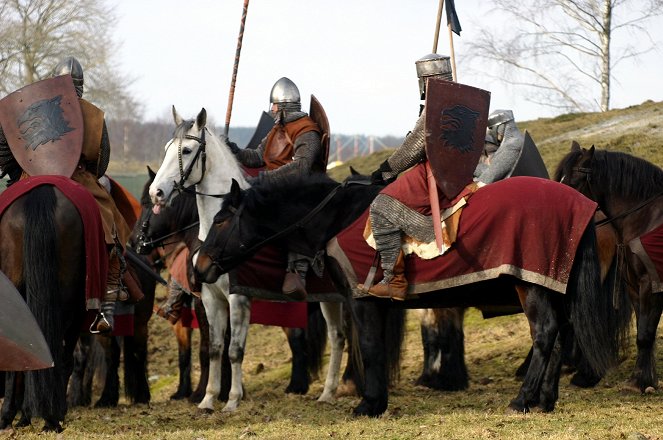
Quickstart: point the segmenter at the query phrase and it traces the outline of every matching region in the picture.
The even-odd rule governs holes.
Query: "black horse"
[[[582,148],[574,141],[570,152],[559,162],[554,179],[574,188],[598,203],[606,218],[598,228],[614,228],[619,238],[619,257],[624,263],[626,284],[632,299],[637,321],[637,356],[634,369],[628,385],[641,392],[650,387],[657,388],[658,384],[654,353],[656,333],[663,308],[662,288],[656,266],[647,253],[644,246],[651,235],[656,236],[657,230],[663,222],[663,170],[654,164],[626,153]]]
[[[73,367],[73,351],[85,317],[86,296],[86,257],[83,222],[75,204],[59,188],[49,185],[40,185],[18,197],[5,210],[0,221],[0,268],[14,284],[25,299],[41,328],[53,356],[54,368],[23,373],[6,373],[5,395],[0,416],[0,430],[10,427],[18,412],[23,412],[17,426],[29,425],[32,417],[41,417],[45,420],[44,430],[60,432],[67,409],[66,398],[66,386]],[[96,206],[92,197],[88,195],[90,204]],[[8,196],[9,188],[1,197]]]
[[[145,185],[141,199],[142,208],[141,217],[133,232],[132,239],[143,253],[157,247],[162,247],[184,241],[190,249],[195,249],[199,246],[198,235],[198,214],[195,193],[185,191],[173,200],[171,205],[162,209],[158,215],[152,214],[152,205],[149,195],[149,187],[156,174],[148,167],[148,180]],[[308,325],[306,330],[298,328],[283,328],[293,355],[292,362],[291,379],[284,392],[296,394],[307,394],[312,375],[317,375],[321,369],[326,339],[326,326],[319,307],[315,302],[308,306]],[[195,302],[201,305],[195,309],[197,313],[203,312],[198,321],[203,321],[201,328],[201,365],[201,379],[195,392],[190,392],[190,332],[177,330],[179,350],[180,378],[178,389],[170,398],[180,398],[186,396],[193,402],[199,402],[204,396],[207,379],[209,355],[206,351],[208,340],[204,309],[200,300],[196,298]],[[224,359],[220,398],[226,401],[230,385],[230,364]],[[229,344],[226,339],[226,355]],[[225,335],[229,338],[229,332]]]
[[[561,360],[557,343],[559,334],[567,332],[570,323],[586,358],[598,373],[602,373],[617,362],[623,335],[621,331],[629,322],[620,321],[612,306],[613,298],[602,293],[594,225],[590,220],[584,224],[570,272],[565,295],[509,274],[419,295],[419,299],[405,302],[406,307],[445,307],[503,305],[521,305],[529,321],[534,343],[533,358],[518,395],[508,406],[515,411],[526,411],[537,406],[546,411],[552,411],[557,400]],[[270,187],[258,186],[242,192],[236,184],[225,199],[207,238],[200,251],[196,266],[197,277],[205,282],[210,282],[246,259],[265,243],[287,239],[290,246],[298,246],[298,252],[322,249],[327,243],[362,214],[380,189],[372,186],[340,184],[325,177],[314,177],[304,180],[294,180]],[[387,373],[385,354],[388,347],[400,344],[400,339],[386,339],[385,313],[393,308],[390,300],[350,299],[353,286],[338,261],[329,258],[328,263],[338,289],[347,293],[355,319],[364,375],[360,388],[363,399],[354,410],[355,415],[377,416],[386,410],[388,402]],[[490,195],[522,185],[552,195],[561,200],[568,197],[580,204],[591,214],[593,205],[556,183],[532,178],[514,178],[479,189]],[[470,202],[463,215],[471,208],[480,211],[480,216],[487,219],[499,213],[487,211],[483,204]],[[460,227],[457,240],[460,248],[467,232]],[[522,209],[523,200],[515,198],[513,209]],[[554,217],[542,212],[535,212],[543,218]],[[551,261],[551,268],[557,268],[557,262]]]

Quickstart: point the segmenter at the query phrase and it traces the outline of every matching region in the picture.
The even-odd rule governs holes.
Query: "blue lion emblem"
[[[53,98],[41,100],[34,103],[28,107],[17,121],[20,131],[26,142],[26,149],[31,147],[34,152],[39,145],[58,140],[65,134],[73,130],[65,119],[63,110],[60,105],[62,98],[62,94]]]
[[[440,139],[443,144],[464,153],[470,152],[474,150],[474,141],[473,136],[479,114],[479,112],[462,105],[457,105],[443,110],[440,119],[440,124],[441,130]]]

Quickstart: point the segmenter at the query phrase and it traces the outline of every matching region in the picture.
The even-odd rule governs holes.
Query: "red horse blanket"
[[[20,196],[41,185],[52,185],[59,189],[76,207],[79,212],[84,225],[84,237],[86,245],[86,305],[88,309],[97,309],[104,292],[107,275],[108,256],[105,250],[104,234],[98,207],[94,198],[86,188],[67,177],[55,175],[41,175],[25,178],[15,183],[5,190],[0,196],[0,215]]]
[[[252,257],[230,273],[231,293],[238,293],[261,298],[288,299],[280,292],[287,266],[287,253],[273,246],[266,246]],[[265,301],[254,299],[252,303],[252,309],[251,322],[285,327],[300,328],[307,328],[307,308],[305,302],[287,302]],[[315,275],[312,270],[309,270],[306,282],[307,290],[310,295],[323,295],[334,294],[336,290],[326,273],[320,278]]]
[[[514,177],[479,188],[469,199],[461,215],[457,239],[450,250],[442,256],[428,260],[412,256],[406,258],[406,275],[410,284],[408,293],[415,294],[429,292],[495,278],[501,275],[512,275],[522,280],[546,287],[564,294],[580,238],[593,217],[597,205],[570,187],[548,180],[530,177]],[[354,285],[364,281],[375,257],[375,250],[367,245],[362,235],[368,214],[368,210],[349,227],[338,235],[328,246],[328,252],[339,262]],[[376,281],[383,276],[379,270]]]
[[[633,240],[628,244],[630,248],[640,259],[646,268],[650,279],[653,293],[658,293],[663,292],[663,259],[663,223],[640,237]]]

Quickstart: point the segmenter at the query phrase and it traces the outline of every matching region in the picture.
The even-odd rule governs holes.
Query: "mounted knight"
[[[82,185],[94,196],[100,211],[109,258],[105,295],[98,304],[88,303],[88,308],[98,308],[99,312],[90,328],[91,333],[111,333],[113,326],[113,314],[116,301],[125,301],[129,299],[129,292],[138,299],[141,294],[127,274],[123,254],[131,229],[107,188],[99,180],[109,182],[105,175],[110,159],[110,143],[103,111],[82,97],[84,89],[84,76],[82,67],[75,57],[66,57],[54,68],[53,77],[27,86],[9,95],[0,101],[0,168],[2,177],[9,175],[9,186],[28,176],[54,174],[68,177]],[[125,283],[131,285],[133,289],[127,289]]]
[[[311,95],[310,114],[301,111],[301,101],[299,89],[289,78],[282,77],[274,84],[270,93],[270,113],[274,120],[274,125],[267,135],[255,149],[239,149],[236,144],[229,142],[231,149],[241,164],[250,168],[264,168],[251,183],[257,184],[278,182],[289,176],[306,176],[316,173],[325,173],[329,150],[329,124],[324,110],[315,96]],[[322,276],[321,255],[304,255],[289,251],[287,270],[282,288],[283,293],[295,299],[302,300],[307,296],[305,285],[308,271],[311,266],[318,276]]]
[[[402,145],[370,175],[374,183],[390,183],[373,201],[370,208],[370,231],[366,236],[380,254],[383,279],[371,287],[371,281],[357,287],[373,296],[398,300],[405,300],[408,285],[405,276],[405,255],[402,248],[405,235],[424,245],[434,243],[434,256],[440,255],[449,249],[454,240],[461,208],[477,187],[473,180],[473,175],[484,147],[490,92],[453,82],[450,58],[439,54],[428,54],[415,62],[421,98],[426,100],[415,126]],[[397,181],[396,176],[409,169]]]

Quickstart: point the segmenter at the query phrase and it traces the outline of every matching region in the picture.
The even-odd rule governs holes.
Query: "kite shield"
[[[473,174],[483,150],[490,99],[490,92],[473,87],[436,78],[428,78],[425,107],[426,152],[436,184],[449,200],[453,200],[473,178]]]
[[[83,142],[83,117],[79,101],[70,75],[63,75],[33,83],[14,92],[0,100],[0,122],[14,157],[23,170],[30,175],[46,175],[51,174],[71,177],[80,159]]]
[[[54,365],[51,353],[40,328],[25,302],[9,279],[0,271],[0,313],[0,371],[20,371],[50,368]]]

